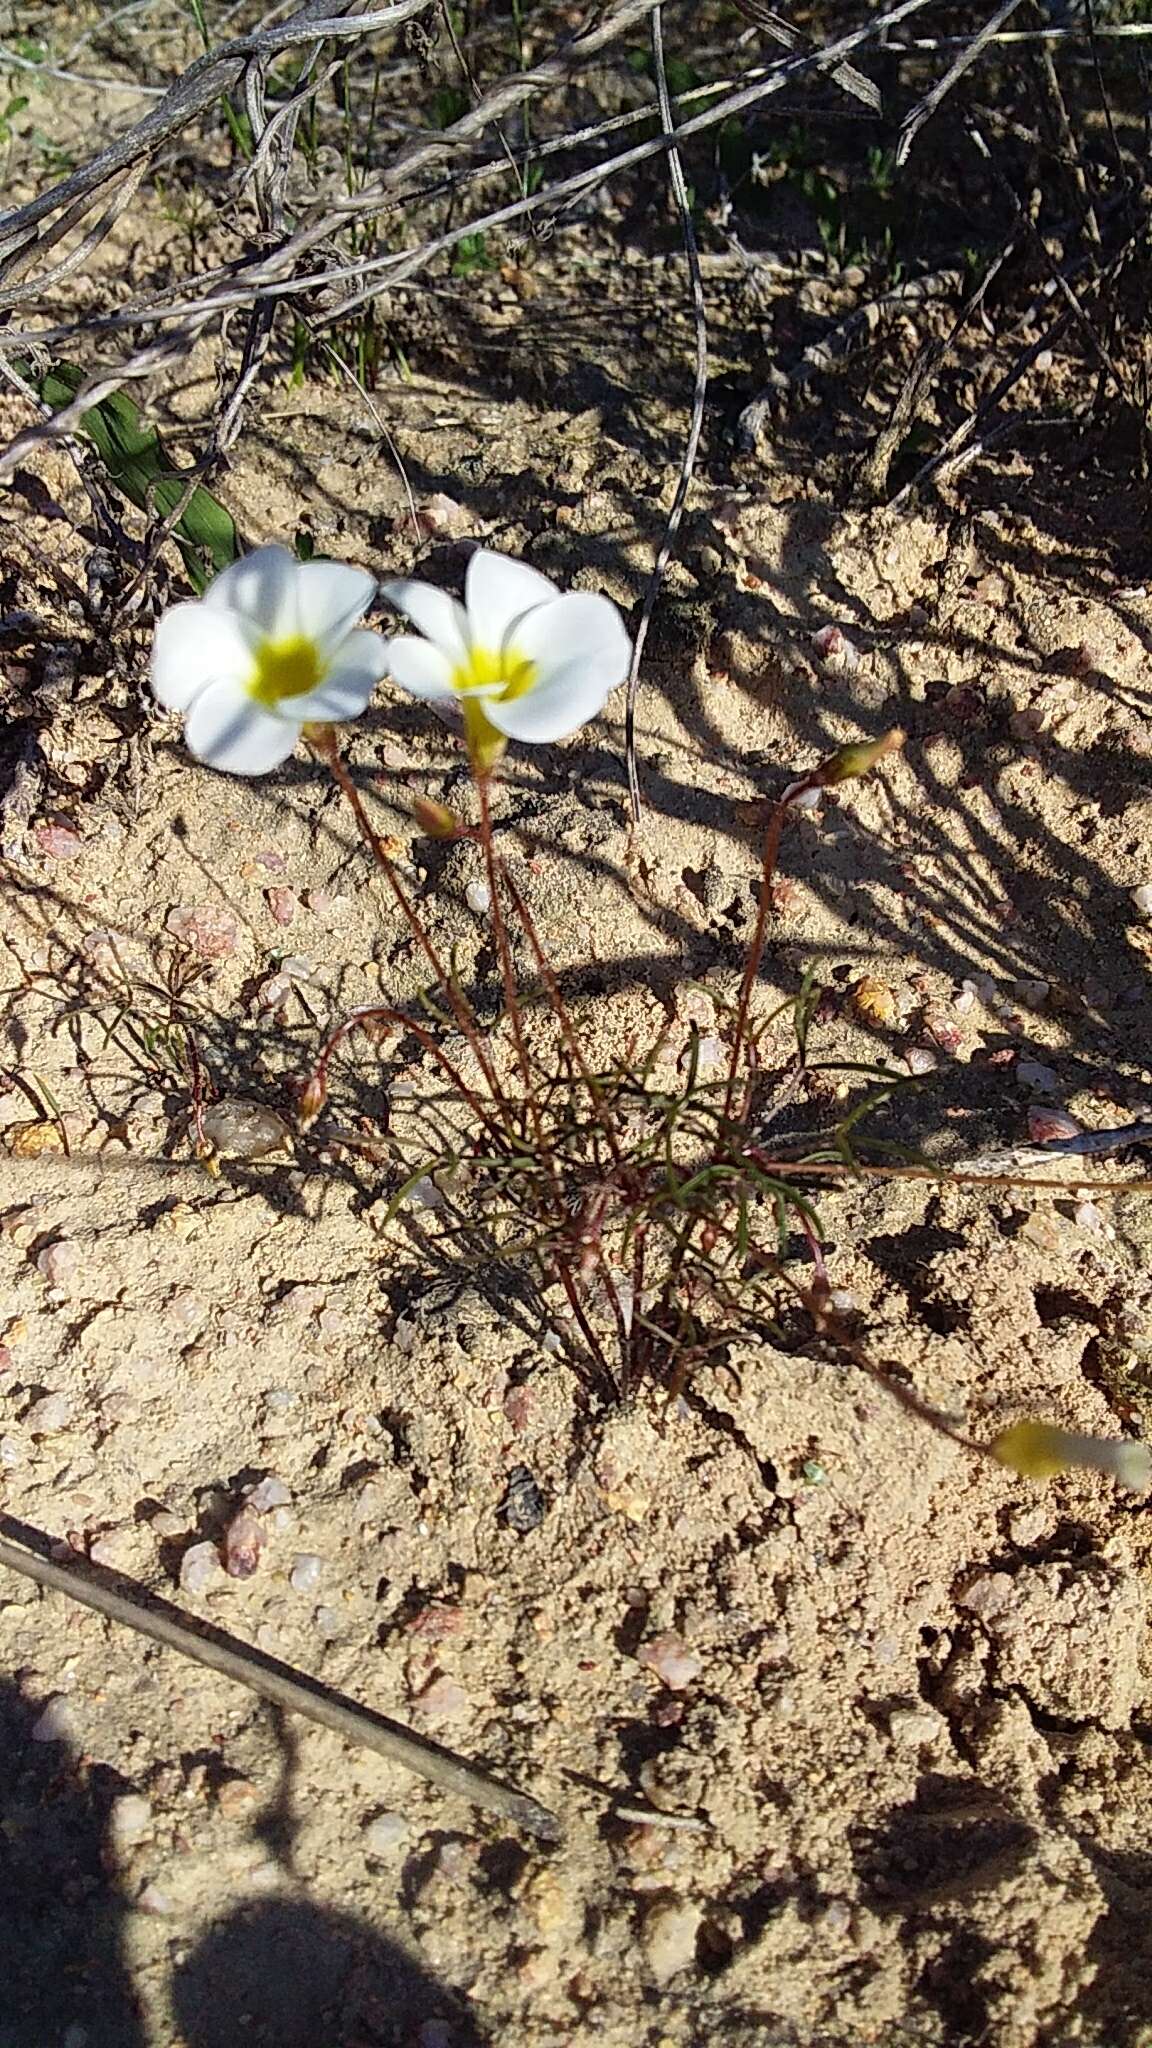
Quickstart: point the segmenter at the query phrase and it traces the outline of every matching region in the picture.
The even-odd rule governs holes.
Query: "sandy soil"
[[[304,758],[252,786],[198,769],[143,701],[148,621],[100,630],[86,505],[64,457],[46,456],[0,509],[6,776],[0,1193],[0,1467],[4,1512],[494,1769],[556,1807],[566,1840],[550,1853],[319,1729],[280,1722],[243,1692],[9,1575],[0,1576],[1,2048],[359,2048],[602,2041],[610,2048],[999,2044],[999,2048],[1139,2048],[1150,2041],[1148,1527],[1145,1506],[1088,1477],[1035,1487],[968,1459],[799,1332],[698,1373],[672,1413],[654,1388],[617,1410],[593,1404],[518,1273],[453,1253],[430,1211],[385,1220],[393,1182],[362,1144],[435,1081],[427,1061],[351,1041],[318,1132],[208,1174],[191,1157],[189,1093],[163,1031],[174,973],[212,1092],[283,1114],[329,1022],[420,985],[420,959],[319,772]],[[839,740],[903,724],[905,754],[796,824],[786,846],[763,1000],[819,969],[823,1060],[938,1058],[881,1128],[944,1159],[1020,1141],[1029,1105],[1058,1104],[1102,1126],[1150,1113],[1149,944],[1128,892],[1152,878],[1152,602],[1139,587],[1142,541],[1116,501],[1085,500],[1073,533],[1056,471],[1009,456],[931,514],[858,510],[816,441],[742,457],[715,433],[654,632],[641,709],[646,822],[628,833],[619,707],[565,747],[509,757],[496,821],[595,1056],[666,1027],[671,1072],[695,1022],[717,1030],[755,907],[757,802]],[[636,314],[587,351],[554,326],[555,362],[528,345],[548,323],[516,280],[476,295],[499,365],[413,319],[414,372],[378,397],[419,506],[450,495],[415,541],[394,458],[354,393],[272,373],[223,491],[252,543],[310,529],[322,550],[452,583],[478,539],[635,606],[673,488],[687,327],[656,308],[684,283],[677,263],[637,255]],[[822,1201],[835,1285],[851,1292],[875,1357],[982,1437],[1025,1410],[1105,1434],[1146,1419],[1152,1323],[1148,1200],[863,1180]],[[413,793],[468,802],[452,735],[385,689],[348,744],[354,771],[409,865],[431,933],[482,990],[493,970],[472,851],[435,849],[410,822]],[[250,1489],[266,1480],[257,1571],[230,1578],[209,1553]],[[719,357],[749,361],[752,301],[719,281]],[[199,418],[215,369],[207,354],[168,422]],[[838,624],[860,659],[822,662],[811,635]],[[506,372],[509,327],[534,367],[517,390]]]

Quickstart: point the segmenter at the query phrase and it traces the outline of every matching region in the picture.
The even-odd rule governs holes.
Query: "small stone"
[[[255,1485],[246,1497],[246,1504],[258,1514],[266,1514],[274,1509],[292,1505],[292,1492],[282,1479],[271,1473]]]
[[[914,1075],[923,1075],[936,1070],[938,1063],[937,1053],[925,1047],[910,1047],[905,1055],[905,1062],[910,1073]]]
[[[289,1575],[291,1588],[299,1594],[309,1594],[315,1591],[323,1574],[324,1564],[322,1558],[314,1554],[299,1554],[294,1561]]]
[[[473,881],[468,883],[465,889],[465,900],[470,910],[478,916],[486,916],[491,908],[491,893],[487,884],[479,881]]]
[[[825,670],[830,674],[850,674],[859,670],[861,657],[858,649],[841,627],[830,623],[811,635],[811,644]]]
[[[646,1668],[652,1670],[672,1692],[684,1690],[696,1679],[701,1669],[700,1660],[688,1651],[681,1637],[675,1631],[667,1631],[642,1644],[637,1652],[637,1661]]]
[[[1054,1140],[1073,1138],[1081,1134],[1081,1125],[1067,1112],[1043,1105],[1034,1105],[1027,1111],[1027,1127],[1029,1138],[1039,1144]]]
[[[266,1538],[261,1518],[248,1502],[230,1521],[225,1531],[223,1542],[224,1569],[228,1576],[240,1579],[252,1577],[257,1570]]]
[[[470,1711],[470,1701],[464,1687],[456,1680],[442,1673],[430,1681],[413,1701],[413,1713],[424,1723],[433,1724],[460,1719]]]
[[[74,1415],[73,1403],[68,1395],[59,1392],[46,1394],[35,1402],[24,1418],[25,1426],[33,1436],[48,1435],[66,1430],[72,1423]]]
[[[1017,1061],[1015,1071],[1016,1082],[1022,1087],[1043,1094],[1055,1093],[1059,1086],[1059,1077],[1052,1068],[1030,1057],[1023,1057]]]
[[[137,1840],[150,1829],[153,1817],[151,1803],[146,1796],[136,1793],[129,1793],[117,1797],[113,1802],[108,1814],[108,1828],[113,1841],[118,1847],[123,1847]]]
[[[165,921],[167,931],[201,959],[216,960],[229,957],[235,952],[239,934],[237,919],[225,905],[213,904],[204,907],[178,905],[170,911]]]
[[[77,1725],[74,1707],[67,1695],[58,1694],[50,1698],[30,1731],[32,1741],[43,1744],[76,1740]]]
[[[914,1748],[935,1746],[939,1744],[946,1732],[946,1724],[940,1714],[926,1706],[893,1709],[888,1716],[888,1728],[891,1739],[902,1748]]]
[[[953,1000],[953,1008],[958,1014],[965,1015],[969,1014],[975,1006],[977,1000],[975,991],[965,986],[958,993]]]
[[[40,1252],[36,1261],[37,1268],[49,1285],[65,1294],[73,1292],[82,1266],[82,1253],[80,1247],[72,1241],[60,1240],[49,1245]]]
[[[143,1887],[136,1900],[137,1909],[151,1917],[169,1917],[174,1911],[172,1899],[162,1889],[150,1882]]]
[[[285,887],[274,887],[266,890],[266,900],[272,916],[279,925],[286,926],[292,922],[299,906],[295,891]]]
[[[91,2037],[87,2028],[77,2023],[69,2025],[62,2036],[61,2048],[89,2048]]]
[[[406,1818],[398,1812],[388,1810],[378,1814],[365,1824],[363,1832],[365,1848],[368,1854],[380,1857],[389,1857],[404,1846],[410,1835],[410,1826]]]
[[[702,1914],[698,1905],[666,1902],[653,1907],[646,1916],[643,1929],[642,1945],[649,1969],[659,1984],[665,1984],[695,1961]]]
[[[270,1106],[245,1098],[222,1098],[203,1112],[202,1124],[205,1137],[222,1156],[244,1159],[258,1159],[282,1151],[293,1152],[293,1134],[286,1120]]]
[[[1050,982],[1043,979],[1018,979],[1012,985],[1012,993],[1015,1000],[1033,1009],[1041,1009],[1047,1003],[1051,990]]]
[[[1147,917],[1152,917],[1152,884],[1145,884],[1133,889],[1131,893],[1131,899],[1134,906],[1141,915]]]
[[[545,1514],[545,1497],[529,1467],[518,1464],[509,1473],[507,1491],[498,1513],[507,1526],[519,1535],[527,1535],[540,1526]]]
[[[215,1544],[208,1540],[193,1545],[183,1554],[180,1566],[180,1586],[185,1593],[201,1594],[224,1576],[221,1560]]]
[[[11,1470],[16,1468],[22,1463],[22,1451],[18,1441],[8,1434],[0,1438],[0,1468]]]
[[[256,1787],[245,1777],[230,1777],[221,1781],[216,1794],[216,1806],[221,1815],[227,1820],[241,1819],[248,1814],[256,1801]]]
[[[42,852],[54,859],[63,860],[74,859],[83,849],[83,840],[77,832],[68,826],[56,824],[48,824],[36,828],[32,836]]]
[[[331,1606],[321,1605],[316,1608],[313,1618],[313,1627],[322,1640],[329,1642],[338,1641],[343,1631],[343,1621],[338,1611]]]
[[[983,1621],[992,1620],[1006,1612],[1012,1606],[1015,1596],[1012,1576],[1003,1572],[994,1572],[978,1576],[959,1597],[957,1604]]]

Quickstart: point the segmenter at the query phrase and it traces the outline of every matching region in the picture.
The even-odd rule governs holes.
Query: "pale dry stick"
[[[1054,288],[1062,297],[1088,345],[1115,384],[1118,395],[1142,418],[1142,413],[1137,400],[1130,393],[1125,376],[1074,290],[1066,267],[1059,266],[1054,259],[1030,212],[1023,204],[995,158],[976,124],[969,121],[968,135],[1014,210],[1021,228],[1030,241]],[[1124,250],[1132,245],[1130,238]]]
[[[1062,26],[1022,31],[1008,31],[981,37],[981,55],[988,47],[1015,48],[1032,46],[1089,43],[1093,33],[1080,26]],[[915,38],[893,42],[883,41],[881,46],[886,53],[898,56],[937,54],[949,49],[967,49],[972,38],[958,35],[949,37]],[[1152,22],[1096,26],[1094,33],[1097,39],[1142,40],[1152,37]]]
[[[1004,0],[996,13],[959,53],[946,73],[910,112],[903,121],[896,145],[895,160],[898,169],[905,164],[916,137],[963,75],[977,59],[985,43],[998,31],[1019,5],[1019,0]]]
[[[650,625],[673,553],[696,462],[703,425],[708,373],[708,342],[707,317],[698,247],[681,155],[674,139],[675,119],[667,79],[663,43],[663,8],[657,5],[651,17],[651,45],[663,136],[668,138],[667,160],[671,190],[679,215],[690,280],[695,339],[695,372],[688,432],[674,494],[660,547],[647,587],[634,640],[626,682],[625,727],[625,757],[633,826],[640,823],[642,807],[636,744],[636,706],[640,669]]]
[[[148,167],[142,160],[130,168],[104,213],[72,251],[58,263],[39,274],[36,280],[37,292],[42,293],[55,286],[78,269],[101,243],[132,201]],[[23,288],[8,286],[0,289],[0,312],[18,303],[25,294]],[[31,261],[39,246],[33,242],[14,259],[6,274],[19,274],[23,266],[20,255]],[[90,209],[87,200],[75,215],[78,220]],[[65,217],[64,233],[73,223],[72,217]]]
[[[609,160],[432,239],[405,256],[388,255],[344,263],[332,269],[286,277],[277,274],[317,243],[329,239],[354,214],[373,214],[416,173],[472,139],[512,106],[566,78],[577,67],[573,53],[591,56],[658,5],[660,0],[624,0],[614,13],[570,45],[568,54],[548,59],[529,73],[493,89],[477,107],[437,139],[405,155],[372,185],[340,202],[306,225],[270,257],[232,273],[232,289],[192,301],[165,303],[163,297],[81,325],[85,334],[171,319],[189,320],[193,337],[215,313],[261,296],[289,296],[348,278],[391,270],[364,290],[326,310],[325,322],[338,322],[386,287],[402,283],[469,234],[487,232],[561,199],[569,200],[668,148],[670,140],[662,132]],[[745,110],[868,41],[885,27],[922,10],[931,0],[900,0],[881,17],[842,37],[815,56],[784,61],[677,127],[673,140],[681,142]],[[12,344],[50,343],[74,337],[76,325],[65,325],[51,330],[8,336]],[[7,219],[9,235],[26,224],[35,201]],[[428,0],[398,0],[398,5],[417,11]],[[307,32],[297,29],[292,41],[304,40]],[[48,195],[47,210],[60,200]]]
[[[894,318],[910,306],[918,306],[936,298],[955,297],[963,287],[963,273],[955,269],[942,269],[907,281],[856,308],[818,340],[807,347],[793,369],[776,371],[774,385],[747,402],[737,419],[736,438],[745,452],[753,452],[762,434],[771,426],[774,409],[786,394],[800,391],[817,375],[831,370],[847,355],[862,328],[872,334],[884,318]]]
[[[1067,159],[1067,166],[1083,210],[1086,234],[1098,250],[1102,247],[1102,238],[1082,159],[1082,152],[1078,149],[1067,107],[1050,49],[1044,46],[1039,56],[1055,117],[1059,138]]]
[[[1018,231],[1014,228],[965,301],[945,337],[924,345],[918,352],[890,410],[889,416],[862,462],[853,487],[854,501],[864,504],[879,504],[884,496],[892,463],[918,412],[922,394],[955,345],[971,317],[982,304],[990,286],[1015,249]]]
[[[261,1696],[284,1710],[306,1717],[354,1744],[372,1750],[441,1789],[506,1818],[541,1842],[554,1843],[562,1837],[555,1814],[529,1795],[508,1786],[436,1744],[413,1733],[380,1714],[330,1691],[314,1678],[296,1672],[260,1651],[240,1644],[210,1624],[192,1625],[169,1606],[146,1605],[0,1535],[0,1565],[77,1601],[111,1621],[124,1625]]]
[[[325,11],[331,0],[305,0],[294,19],[282,26],[237,39],[196,60],[169,89],[157,107],[88,163],[45,192],[0,218],[0,262],[24,244],[27,235],[60,210],[90,196],[110,179],[143,157],[148,158],[173,134],[180,131],[238,83],[248,61],[274,56],[316,37],[348,39],[386,28],[397,28],[428,7],[430,0],[393,0],[391,5],[371,12],[335,18]]]
[[[100,91],[115,90],[142,97],[163,97],[169,88],[149,86],[127,79],[122,80],[109,76],[94,76],[75,73],[68,69],[50,64],[46,61],[29,59],[9,50],[0,48],[0,67],[19,69],[58,81]]]
[[[898,0],[898,4],[877,20],[838,39],[815,56],[783,61],[755,82],[728,95],[697,116],[679,124],[669,138],[663,132],[600,164],[438,237],[403,257],[374,259],[361,265],[346,264],[338,271],[268,287],[276,292],[301,289],[361,270],[364,274],[394,266],[391,275],[325,311],[325,321],[341,320],[387,285],[408,280],[437,256],[455,246],[465,233],[487,232],[529,212],[562,199],[569,201],[659,153],[711,128],[784,89],[798,77],[826,68],[829,62],[868,41],[886,23],[902,19],[930,4],[930,0]],[[649,11],[659,0],[644,0],[644,11]],[[331,233],[335,216],[324,223],[325,233]],[[319,238],[317,229],[309,231],[313,240]],[[124,324],[113,318],[104,325]]]

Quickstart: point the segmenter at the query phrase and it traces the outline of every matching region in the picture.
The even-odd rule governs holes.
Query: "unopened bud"
[[[811,779],[823,786],[831,786],[866,774],[884,757],[903,748],[906,736],[902,729],[892,728],[877,741],[851,744],[840,749],[821,764]]]
[[[315,1121],[325,1104],[327,1092],[325,1079],[318,1070],[311,1075],[300,1094],[297,1105],[297,1119],[301,1130],[307,1130]]]
[[[1027,1479],[1046,1479],[1076,1468],[1095,1470],[1113,1477],[1122,1487],[1134,1492],[1145,1492],[1152,1484],[1152,1448],[1137,1440],[1102,1438],[1064,1430],[1055,1425],[1036,1421],[1020,1421],[996,1437],[989,1447],[995,1459]]]
[[[422,796],[416,796],[413,801],[412,808],[414,819],[422,831],[429,837],[436,840],[449,840],[462,831],[461,822],[447,806]]]

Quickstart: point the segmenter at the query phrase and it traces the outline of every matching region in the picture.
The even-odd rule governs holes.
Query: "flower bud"
[[[824,761],[814,773],[813,780],[826,787],[866,774],[885,756],[903,748],[906,736],[900,728],[892,728],[877,741],[856,743],[845,746]]]
[[[412,810],[415,821],[426,836],[435,840],[450,840],[464,829],[455,814],[446,806],[428,798],[418,796],[413,799]]]
[[[325,1104],[327,1092],[325,1079],[320,1071],[316,1070],[310,1077],[301,1092],[297,1104],[297,1118],[299,1126],[302,1130],[307,1130],[319,1115]]]
[[[1067,1431],[1048,1423],[1024,1419],[999,1434],[989,1446],[992,1456],[1010,1469],[1027,1478],[1046,1479],[1076,1468],[1095,1470],[1113,1477],[1129,1491],[1142,1492],[1152,1486],[1152,1449],[1145,1443],[1130,1439],[1109,1439]]]

